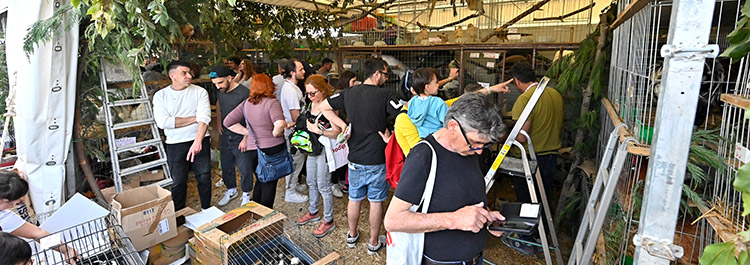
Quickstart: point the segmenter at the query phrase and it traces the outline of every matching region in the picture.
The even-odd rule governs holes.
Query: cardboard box
[[[164,179],[165,177],[162,169],[156,169],[158,170],[144,171],[140,172],[138,175],[138,181],[141,182],[156,181]]]
[[[270,239],[283,234],[283,221],[286,217],[281,213],[251,201],[251,202],[228,212],[224,215],[198,228],[195,232],[194,241],[190,246],[195,253],[195,259],[202,264],[228,264],[228,257],[231,249],[240,245],[244,248],[251,248],[261,243],[266,239]]]
[[[115,195],[111,204],[114,216],[118,221],[127,235],[131,240],[135,246],[136,250],[140,251],[174,237],[178,234],[176,227],[174,204],[172,200],[171,193],[157,185],[151,185],[147,186],[134,188]]]
[[[193,236],[193,231],[183,225],[177,228],[178,233],[177,236],[155,245],[148,248],[149,252],[148,263],[150,265],[168,265],[184,257],[185,257],[186,245]],[[175,214],[176,217],[187,215],[195,214],[196,211],[188,207],[182,209]]]

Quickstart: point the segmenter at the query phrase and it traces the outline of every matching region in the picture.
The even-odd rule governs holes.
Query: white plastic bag
[[[387,231],[387,255],[386,264],[391,265],[402,265],[421,264],[424,247],[424,233],[416,233],[394,232]],[[426,214],[429,207],[434,186],[437,161],[435,150],[429,142],[423,140],[418,143],[426,143],[430,148],[432,152],[432,158],[430,170],[423,195],[419,205],[412,205],[408,210],[415,213],[421,204],[425,206],[421,208],[421,213]]]

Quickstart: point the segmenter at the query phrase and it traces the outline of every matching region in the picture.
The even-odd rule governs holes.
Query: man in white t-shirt
[[[298,59],[290,59],[282,64],[284,81],[281,87],[277,92],[277,96],[281,104],[285,119],[288,124],[294,124],[297,119],[300,115],[301,110],[304,105],[304,97],[302,92],[296,84],[299,80],[303,80],[305,72],[303,64]],[[301,193],[305,188],[304,184],[299,184],[297,180],[303,165],[306,159],[306,155],[301,152],[293,152],[294,170],[292,174],[286,177],[286,185],[285,202],[301,203],[307,201],[308,197]],[[291,145],[289,142],[289,136],[292,131],[290,125],[284,132],[287,148],[291,149]]]
[[[210,145],[209,134],[207,129],[211,119],[211,114],[208,93],[204,88],[191,84],[192,77],[188,63],[183,61],[172,61],[166,69],[173,84],[155,93],[153,100],[153,108],[154,116],[157,126],[164,130],[167,157],[169,169],[173,180],[171,191],[176,210],[184,208],[186,203],[188,169],[189,170],[191,163],[197,183],[202,210],[211,207]]]
[[[281,59],[277,64],[277,72],[278,74],[273,76],[272,79],[275,89],[274,93],[277,97],[278,99],[278,94],[281,89],[281,88],[285,82],[285,79],[283,73],[284,71],[283,66],[286,62],[287,60],[285,59]]]

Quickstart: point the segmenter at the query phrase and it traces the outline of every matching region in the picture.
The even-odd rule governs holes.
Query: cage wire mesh
[[[56,265],[69,264],[60,252],[71,246],[77,252],[76,264],[91,265],[141,265],[145,264],[131,242],[113,216],[109,215],[48,235],[42,238],[38,242],[34,241],[29,242],[32,248],[32,259],[34,264],[43,264]],[[53,242],[48,246],[41,246],[47,242]]]
[[[309,265],[321,260],[335,252],[318,239],[313,237],[309,232],[305,232],[298,226],[288,219],[284,219],[281,226],[272,225],[264,227],[262,232],[257,232],[230,246],[227,252],[229,257],[228,262],[231,265],[275,265],[290,264]],[[344,258],[335,254],[335,258],[323,264],[334,264],[338,265],[345,264]]]
[[[399,0],[382,13],[361,20],[343,29],[339,45],[389,45],[451,43],[477,43],[493,31],[538,4],[542,4],[541,8],[512,25],[500,35],[489,40],[491,42],[579,42],[591,31],[591,19],[594,1],[590,0],[534,0],[530,1],[508,0],[456,1],[456,9],[446,1],[438,1],[432,9],[432,1],[417,1]],[[463,20],[459,23],[428,32],[427,27],[438,27],[459,21]],[[480,13],[480,8],[485,13]]]
[[[608,98],[612,103],[619,117],[628,125],[630,130],[642,145],[651,145],[657,105],[661,83],[663,60],[658,51],[666,43],[673,1],[653,1],[614,31],[612,46],[612,61],[610,69]],[[609,214],[609,228],[605,228],[603,234],[608,253],[619,253],[615,256],[602,254],[607,264],[621,264],[633,254],[632,236],[637,232],[644,182],[647,173],[648,157],[629,155],[622,173],[615,198]],[[722,136],[733,135],[747,135],[746,124],[741,127],[724,128],[730,120],[737,122],[741,113],[728,107],[721,108],[720,93],[735,93],[735,87],[741,86],[736,80],[748,81],[739,71],[746,71],[747,66],[743,67],[724,58],[706,58],[694,128],[698,130],[721,128]],[[695,208],[682,206],[680,211],[675,234],[675,244],[682,246],[686,254],[674,264],[696,264],[704,247],[716,240],[715,234],[705,219],[692,224],[700,214]],[[732,168],[716,173],[715,180],[698,185],[690,175],[686,176],[685,185],[709,202],[723,202],[728,209],[726,213],[739,221],[739,213],[732,212],[732,207],[739,207],[739,197],[731,187],[731,179],[736,172]],[[718,44],[722,50],[727,49],[726,35],[733,30],[739,15],[741,2],[717,0],[708,44]],[[603,144],[609,132],[614,128],[606,110],[602,108],[599,155],[603,154]],[[728,156],[735,144],[723,141],[719,148],[720,155]],[[618,11],[623,12],[632,1],[619,0]],[[685,205],[688,200],[683,198]]]

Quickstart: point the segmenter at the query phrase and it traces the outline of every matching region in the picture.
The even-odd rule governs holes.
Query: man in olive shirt
[[[538,166],[542,177],[542,184],[546,194],[551,194],[551,184],[557,160],[557,153],[561,146],[560,134],[562,129],[564,114],[564,104],[561,96],[553,87],[546,87],[530,115],[523,125],[522,129],[529,134],[536,154]],[[522,93],[517,99],[512,108],[512,120],[517,121],[538,85],[533,67],[525,62],[520,62],[512,66],[510,73],[518,90]],[[524,178],[514,177],[517,198],[517,202],[531,202],[527,184]],[[526,146],[527,138],[519,133],[516,139],[524,145],[528,155],[528,150]]]

